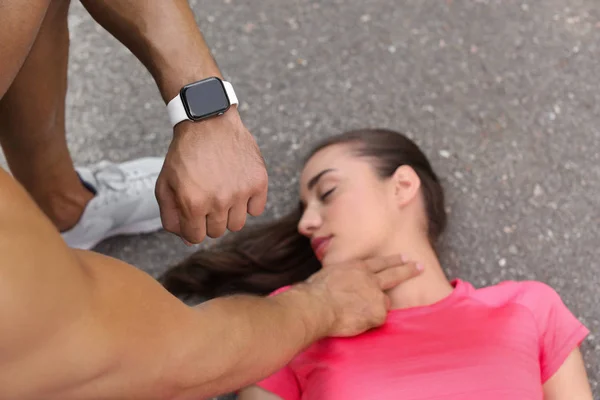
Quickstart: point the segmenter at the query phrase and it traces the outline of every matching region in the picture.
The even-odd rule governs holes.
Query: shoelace
[[[126,171],[116,164],[106,161],[102,161],[90,169],[96,181],[96,189],[104,194],[104,205],[116,200],[125,193],[130,193],[133,195],[139,195],[141,188],[152,184],[151,177],[143,174],[136,170],[130,171]]]
[[[121,169],[118,165],[109,162],[103,161],[94,166],[91,171],[96,181],[98,191],[104,191],[101,189],[108,189],[111,191],[122,191],[127,189],[127,173]]]

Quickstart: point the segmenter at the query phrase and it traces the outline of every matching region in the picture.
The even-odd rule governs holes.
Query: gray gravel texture
[[[509,279],[536,279],[550,284],[561,294],[566,304],[593,331],[582,347],[596,398],[600,399],[600,285],[599,268],[600,198],[600,4],[595,0],[514,1],[510,0],[445,1],[325,0],[208,0],[191,2],[200,25],[225,76],[233,82],[240,98],[242,118],[259,142],[270,171],[269,206],[262,219],[280,215],[296,202],[298,165],[303,153],[320,137],[357,127],[387,127],[407,132],[429,155],[447,190],[450,227],[443,244],[442,259],[450,277],[460,277],[480,287]],[[106,159],[120,161],[142,156],[165,154],[171,135],[164,106],[149,74],[127,50],[92,21],[78,2],[70,15],[72,42],[68,104],[68,141],[77,165]],[[155,275],[193,250],[165,231],[149,235],[108,239],[96,250],[127,261]]]

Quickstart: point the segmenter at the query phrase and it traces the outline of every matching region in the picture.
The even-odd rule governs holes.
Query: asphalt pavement
[[[277,0],[191,1],[199,23],[225,76],[232,81],[242,102],[240,109],[245,124],[257,138],[270,172],[269,206],[264,215],[249,222],[280,215],[296,203],[299,161],[314,142],[325,136],[358,127],[387,127],[405,132],[425,150],[444,181],[451,221],[440,254],[448,275],[482,286],[505,280],[535,279],[548,283],[558,291],[570,309],[593,332],[582,346],[596,398],[600,399],[600,262],[600,4],[597,0],[495,1]],[[171,137],[165,108],[149,74],[123,46],[92,21],[79,3],[73,4],[70,22],[72,40],[67,122],[69,147],[78,166],[104,159],[119,161],[150,155],[164,155]],[[127,261],[155,276],[193,250],[166,232],[108,239],[96,250]]]

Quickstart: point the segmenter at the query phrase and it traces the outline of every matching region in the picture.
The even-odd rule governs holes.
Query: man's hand
[[[257,215],[261,214],[266,203],[268,179],[263,159],[255,141],[242,123],[235,105],[222,115],[202,122],[185,121],[176,126],[172,142],[156,187],[156,194],[160,206],[162,223],[165,229],[178,235],[188,242],[200,243],[206,236],[217,237],[223,234],[227,228],[234,231],[241,229],[245,223],[246,214]],[[166,104],[177,95],[184,85],[210,77],[223,77],[197,25],[192,11],[187,0],[154,1],[132,0],[81,0],[83,4],[97,22],[131,50],[152,75]]]
[[[162,223],[165,229],[178,235],[188,242],[199,243],[207,236],[218,237],[228,228],[233,231],[240,230],[245,223],[247,213],[254,215],[261,214],[266,203],[268,179],[263,159],[254,139],[242,123],[235,105],[222,115],[200,122],[185,121],[176,126],[172,142],[156,186],[156,194],[160,207]],[[154,1],[132,0],[82,0],[83,4],[97,22],[131,50],[152,75],[166,104],[177,95],[183,86],[209,77],[223,77],[197,25],[192,11],[187,0]]]
[[[389,309],[389,299],[384,292],[395,287],[405,281],[418,275],[421,271],[414,262],[405,262],[401,256],[392,256],[335,265],[326,265],[321,270],[306,281],[305,287],[321,303],[317,306],[329,311],[328,320],[329,324],[322,325],[328,330],[323,336],[354,336],[384,323]]]
[[[263,212],[267,200],[268,178],[264,161],[255,140],[243,124],[235,107],[231,107],[224,115],[200,122],[182,122],[176,126],[174,136],[156,186],[156,194],[160,207],[162,223],[165,229],[180,236],[187,242],[200,243],[207,235],[214,238],[223,235],[227,229],[238,232],[246,223],[246,214],[257,216]]]

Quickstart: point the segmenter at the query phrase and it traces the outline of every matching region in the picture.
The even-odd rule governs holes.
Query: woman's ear
[[[413,168],[407,165],[399,166],[392,177],[392,181],[394,186],[394,193],[396,204],[401,207],[404,207],[413,202],[414,199],[418,198],[418,194],[420,189],[421,183],[419,176]]]

